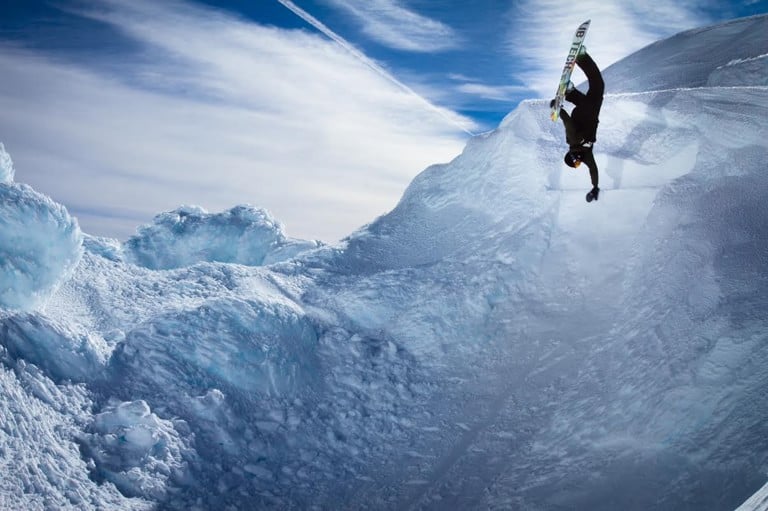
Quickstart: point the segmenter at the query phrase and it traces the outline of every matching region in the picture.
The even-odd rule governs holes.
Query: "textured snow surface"
[[[602,170],[600,201],[586,204],[589,175],[563,167],[563,127],[550,121],[546,101],[525,101],[494,131],[474,138],[453,162],[428,168],[411,183],[396,208],[332,247],[287,238],[267,212],[243,205],[214,215],[192,206],[161,214],[127,243],[79,234],[63,208],[22,185],[4,183],[3,246],[9,258],[34,264],[7,275],[3,291],[25,308],[4,302],[0,314],[0,509],[340,509],[702,510],[762,509],[768,470],[768,320],[768,172],[768,87],[750,67],[768,52],[764,16],[686,33],[653,45],[613,67],[614,82],[608,80],[596,156]],[[659,76],[665,90],[638,91],[618,77],[636,75],[640,64]],[[648,64],[697,55],[710,46],[718,58],[692,59],[684,77]],[[40,274],[51,284],[44,288],[27,283]]]
[[[49,510],[116,509],[151,510],[151,503],[138,499],[125,498],[112,484],[98,484],[92,479],[93,462],[85,459],[80,450],[79,439],[92,420],[91,410],[93,405],[87,388],[77,385],[57,386],[33,365],[9,358],[4,350],[0,349],[3,364],[0,368],[0,470],[0,510]]]

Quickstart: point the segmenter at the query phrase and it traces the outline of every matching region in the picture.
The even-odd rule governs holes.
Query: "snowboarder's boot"
[[[579,64],[584,60],[586,53],[587,55],[587,50],[585,45],[582,45],[579,49],[578,53],[576,57],[576,63]]]

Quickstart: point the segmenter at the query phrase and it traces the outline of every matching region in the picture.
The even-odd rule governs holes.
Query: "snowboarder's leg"
[[[587,77],[589,85],[589,90],[586,96],[593,100],[602,100],[604,93],[604,82],[600,70],[594,61],[587,52],[577,56],[576,63],[580,67]]]

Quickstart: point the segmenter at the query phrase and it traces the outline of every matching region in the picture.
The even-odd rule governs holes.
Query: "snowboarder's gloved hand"
[[[598,199],[599,191],[600,191],[599,187],[595,186],[591,191],[590,193],[592,194],[593,200],[597,200]]]
[[[556,102],[556,99],[552,99],[550,102],[549,107],[552,108],[553,108]]]

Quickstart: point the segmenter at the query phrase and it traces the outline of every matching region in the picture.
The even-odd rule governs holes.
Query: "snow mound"
[[[139,395],[156,396],[169,393],[168,399],[178,399],[180,394],[198,395],[212,388],[226,388],[239,392],[281,395],[291,394],[304,385],[312,382],[315,376],[311,369],[316,367],[313,355],[316,342],[316,334],[308,319],[298,309],[279,303],[265,303],[253,300],[223,299],[210,300],[190,310],[172,312],[152,319],[126,334],[126,339],[114,352],[111,363],[113,369],[122,381],[121,388],[131,388]]]
[[[103,411],[95,416],[92,426],[93,431],[86,439],[89,454],[93,457],[98,472],[101,477],[115,484],[124,495],[131,497],[138,496],[161,501],[166,499],[168,481],[179,484],[187,478],[188,460],[194,458],[194,452],[189,446],[189,429],[184,421],[176,420],[172,421],[161,419],[151,411],[149,405],[144,401],[120,402],[112,400]],[[180,436],[177,426],[185,436]]]
[[[6,348],[10,356],[17,358],[23,358],[44,370],[47,376],[58,382],[69,380],[77,382],[91,381],[102,373],[108,356],[108,349],[103,339],[94,334],[72,332],[66,324],[61,324],[38,314],[20,313],[1,321],[4,335],[0,341]]]
[[[337,263],[348,272],[361,273],[434,264],[447,259],[456,260],[485,255],[496,258],[503,243],[499,238],[490,238],[489,232],[503,231],[511,236],[530,224],[531,219],[544,214],[552,205],[545,192],[546,172],[531,173],[531,168],[552,168],[550,154],[542,151],[537,139],[542,128],[541,112],[537,107],[524,104],[513,112],[497,130],[471,139],[462,154],[446,165],[435,165],[425,170],[414,179],[393,211],[381,217],[349,237]],[[515,248],[511,244],[507,252],[513,252]]]
[[[6,151],[4,145],[0,142],[0,183],[8,183],[13,182],[15,172],[13,166],[12,160],[10,156]]]
[[[72,218],[64,207],[26,185],[0,182],[0,307],[21,310],[30,310],[40,307],[53,292],[70,274],[79,261],[82,254],[82,235],[76,220]]]
[[[603,72],[607,92],[643,92],[666,89],[700,87],[707,85],[713,74],[711,85],[747,86],[752,85],[766,85],[766,75],[758,72],[741,73],[753,65],[757,71],[764,64],[755,58],[768,53],[768,38],[764,37],[768,30],[768,15],[761,15],[736,20],[718,25],[686,31],[650,45],[609,67]],[[734,68],[724,73],[721,68],[734,61],[752,62],[734,73]]]
[[[132,263],[151,269],[169,269],[189,266],[199,262],[224,262],[255,266],[270,264],[289,259],[304,251],[318,247],[318,242],[287,239],[284,234],[282,225],[265,210],[242,205],[217,214],[211,214],[198,206],[184,206],[156,216],[152,224],[139,228],[138,234],[127,241],[124,246],[127,258]]]

